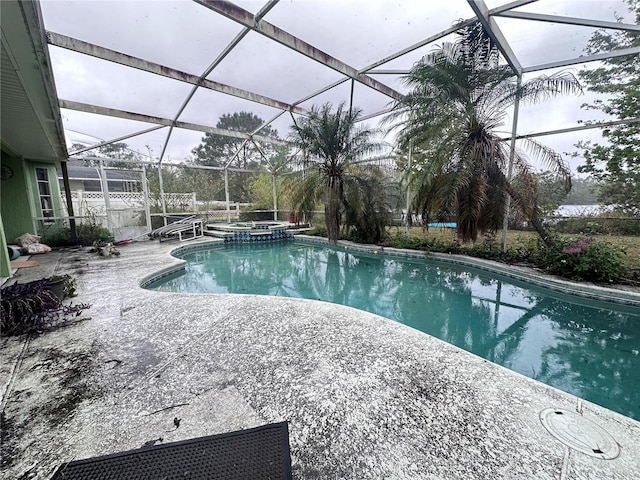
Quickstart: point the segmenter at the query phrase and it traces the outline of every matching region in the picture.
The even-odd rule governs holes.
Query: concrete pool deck
[[[167,254],[180,244],[145,241],[123,246],[119,257],[104,258],[74,248],[35,257],[41,267],[20,269],[14,278],[21,282],[55,273],[71,273],[78,279],[78,301],[93,304],[87,314],[40,335],[1,339],[0,379],[3,386],[2,478],[48,478],[60,462],[132,449],[154,441],[170,442],[288,420],[294,479],[322,479],[625,479],[640,478],[640,423],[510,371],[401,324],[351,308],[316,301],[247,295],[184,294],[146,291],[138,286],[142,278],[180,262]],[[608,432],[621,448],[615,460],[596,459],[564,446],[545,430],[538,415],[547,408],[576,411]]]

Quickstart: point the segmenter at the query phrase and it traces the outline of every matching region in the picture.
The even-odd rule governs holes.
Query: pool
[[[240,243],[250,243],[289,239],[293,239],[293,234],[287,231],[291,227],[289,223],[265,221],[260,222],[241,222],[229,224],[225,223],[219,223],[207,224],[202,234],[224,239],[225,242]]]
[[[398,321],[522,374],[638,420],[640,413],[640,308],[588,300],[558,293],[478,270],[385,255],[368,254],[293,242],[229,245],[180,253],[180,257],[187,261],[185,270],[152,283],[146,288],[162,291],[272,295],[312,299],[347,305]]]

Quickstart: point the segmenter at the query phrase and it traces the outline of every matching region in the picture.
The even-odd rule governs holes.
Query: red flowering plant
[[[587,237],[570,243],[562,249],[563,253],[568,254],[579,254],[583,253],[588,246],[592,244],[596,240],[592,237]]]

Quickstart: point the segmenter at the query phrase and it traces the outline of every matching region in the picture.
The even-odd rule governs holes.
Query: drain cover
[[[569,447],[593,457],[604,459],[614,459],[619,455],[620,451],[617,443],[612,436],[601,427],[580,415],[574,412],[558,409],[545,409],[540,414],[540,419],[544,427],[548,430],[550,434]]]

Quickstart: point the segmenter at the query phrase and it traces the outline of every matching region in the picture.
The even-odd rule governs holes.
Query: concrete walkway
[[[167,254],[177,243],[141,242],[119,247],[122,256],[105,259],[76,248],[36,257],[45,273],[71,273],[78,278],[79,301],[93,304],[87,315],[38,336],[1,339],[0,378],[3,388],[2,478],[47,478],[60,462],[141,447],[145,442],[168,442],[236,430],[284,420],[289,422],[294,479],[640,479],[640,423],[510,371],[401,324],[351,308],[316,301],[246,295],[180,294],[145,291],[138,286],[143,277],[180,262]],[[577,412],[606,430],[621,447],[615,460],[602,460],[566,447],[545,430],[538,415],[547,408]],[[23,282],[40,275],[37,268],[18,270],[17,279]]]

